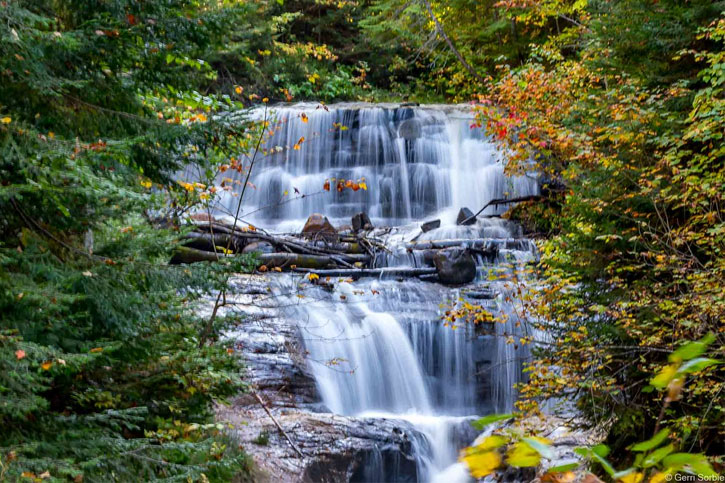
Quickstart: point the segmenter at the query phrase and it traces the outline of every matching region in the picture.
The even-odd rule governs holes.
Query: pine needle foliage
[[[227,33],[245,11],[243,4],[189,0],[158,1],[7,1],[0,5],[0,273],[0,481],[34,478],[53,481],[229,480],[246,472],[250,464],[245,455],[222,437],[223,428],[212,421],[211,404],[244,389],[239,361],[217,337],[229,320],[218,319],[209,344],[199,344],[204,321],[195,314],[195,305],[227,278],[228,273],[248,270],[246,258],[186,267],[167,265],[171,254],[183,234],[178,217],[192,202],[171,178],[188,159],[191,148],[208,162],[234,154],[247,128],[242,116],[227,116],[228,122],[209,120],[221,111],[234,112],[240,106],[221,93],[199,95],[217,76],[204,59],[224,45]],[[165,228],[150,222],[167,214]]]

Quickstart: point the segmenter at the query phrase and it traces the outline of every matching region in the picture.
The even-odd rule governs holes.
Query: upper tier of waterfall
[[[535,194],[539,187],[534,176],[505,177],[501,150],[478,128],[472,127],[473,117],[470,106],[423,106],[413,108],[362,104],[326,106],[314,104],[299,104],[256,111],[254,115],[268,119],[271,133],[262,146],[245,198],[242,217],[266,227],[273,225],[283,230],[298,230],[310,213],[321,212],[338,224],[346,224],[355,212],[366,211],[376,225],[398,225],[435,216],[451,222],[460,208],[465,206],[475,211],[492,199]],[[329,193],[323,190],[325,179],[365,180],[368,190],[338,192],[333,188]],[[235,213],[237,198],[229,196],[221,203],[221,212]],[[492,206],[483,214],[494,214],[506,208]]]

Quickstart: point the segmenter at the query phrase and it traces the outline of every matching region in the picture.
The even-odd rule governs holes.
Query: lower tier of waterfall
[[[239,291],[252,294],[228,303],[245,314],[243,329],[228,335],[237,341],[247,358],[253,383],[279,398],[282,391],[291,399],[284,404],[295,407],[295,417],[331,417],[360,422],[365,429],[395,423],[406,444],[378,438],[368,446],[356,440],[359,460],[344,481],[391,482],[469,481],[466,471],[457,463],[458,451],[472,442],[476,435],[470,422],[481,415],[511,410],[516,396],[514,385],[522,379],[522,365],[530,357],[526,346],[511,344],[508,338],[525,336],[526,326],[517,319],[509,276],[522,271],[536,256],[534,245],[519,237],[516,225],[496,219],[479,221],[476,229],[445,226],[438,229],[446,236],[479,238],[483,232],[505,234],[508,248],[501,249],[494,258],[478,258],[477,280],[466,286],[451,287],[414,278],[396,279],[361,278],[357,280],[334,276],[324,284],[312,283],[305,274],[277,273],[262,276],[263,285]],[[417,223],[385,230],[386,244],[392,248],[388,262],[413,265],[424,261],[407,257],[402,247],[421,232]],[[446,309],[465,303],[480,304],[500,321],[488,324],[448,323],[441,317]],[[318,426],[299,431],[319,442]],[[296,418],[292,428],[306,425]],[[443,236],[432,231],[426,237]],[[325,473],[324,464],[315,470]]]

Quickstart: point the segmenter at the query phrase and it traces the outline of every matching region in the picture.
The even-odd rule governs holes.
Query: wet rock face
[[[477,219],[469,208],[465,207],[459,211],[457,218],[457,222],[456,220],[457,225],[472,225],[476,223]]]
[[[240,398],[229,407],[219,408],[217,412],[218,419],[229,423],[235,428],[229,433],[255,461],[261,474],[255,481],[281,483],[330,483],[383,481],[392,483],[417,482],[417,469],[412,447],[411,438],[415,437],[413,429],[406,422],[369,418],[346,417],[325,413],[313,413],[304,409],[269,406],[270,411],[295,444],[296,451],[261,406],[251,396]]]
[[[433,257],[433,261],[437,270],[441,283],[451,285],[457,285],[469,283],[475,279],[476,273],[476,263],[470,251],[465,249],[449,249],[445,250],[439,250]]]
[[[220,309],[224,315],[240,314],[238,326],[226,336],[234,340],[234,351],[245,360],[245,379],[250,385],[249,392],[238,397],[228,406],[219,405],[216,409],[216,420],[231,424],[229,433],[254,460],[259,472],[254,478],[255,482],[284,483],[328,483],[384,481],[394,483],[417,482],[417,470],[412,439],[423,437],[406,421],[341,416],[328,413],[320,401],[314,380],[309,371],[297,324],[283,315],[265,277],[256,275],[245,275],[233,279],[227,306]],[[269,414],[265,410],[265,406],[294,444],[294,448]],[[256,391],[264,406],[253,396]]]

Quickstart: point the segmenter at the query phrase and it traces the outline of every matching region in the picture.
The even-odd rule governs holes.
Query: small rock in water
[[[476,265],[473,257],[469,250],[465,249],[456,248],[454,249],[440,250],[434,255],[433,260],[437,270],[441,283],[453,285],[459,285],[469,283],[475,279],[476,273]]]
[[[422,224],[421,227],[422,232],[428,232],[441,226],[441,222],[440,218],[435,220],[429,221]]]
[[[250,253],[254,252],[265,253],[274,253],[275,249],[271,243],[263,241],[255,242],[246,245],[242,251],[242,253]]]
[[[472,225],[476,223],[477,219],[474,215],[472,211],[466,207],[461,208],[457,217],[457,225]]]
[[[368,230],[373,228],[372,222],[366,212],[361,212],[356,214],[352,218],[352,228],[355,233],[362,230]]]
[[[320,234],[327,235],[335,235],[337,232],[326,216],[315,212],[314,214],[310,215],[305,225],[302,230],[302,234],[307,235],[316,235]]]

